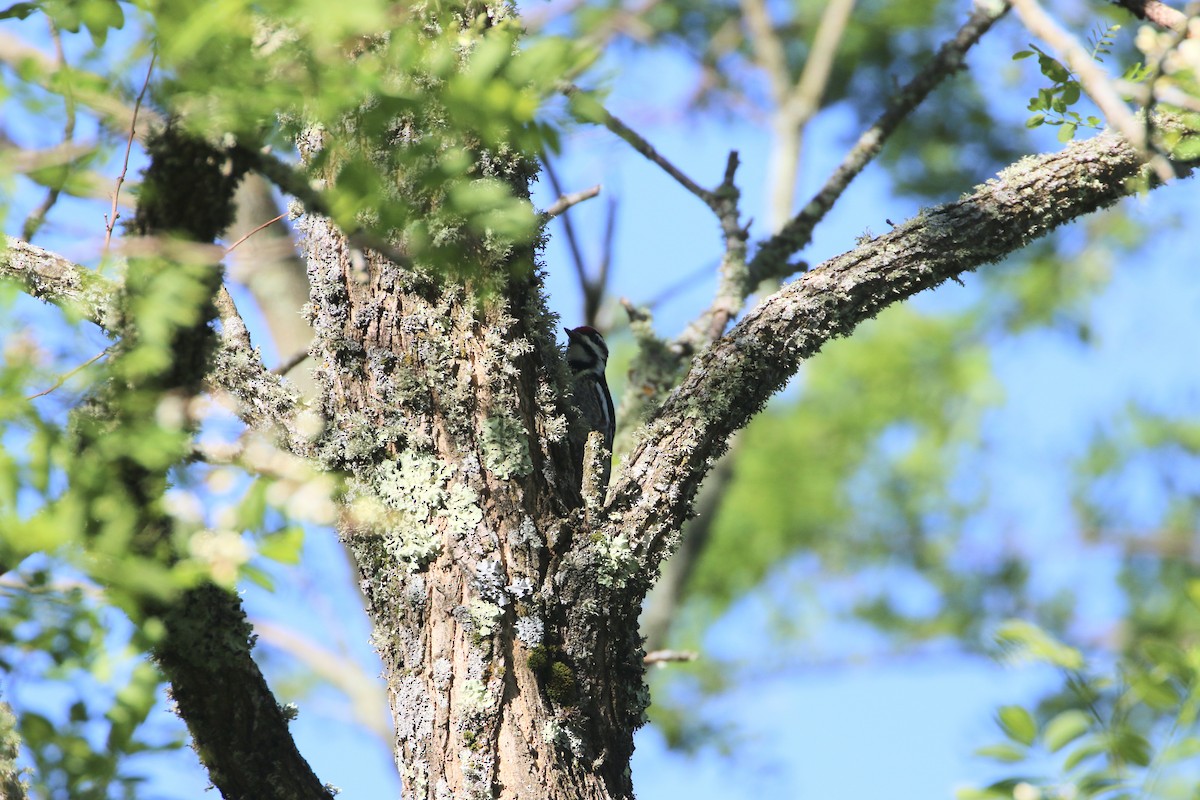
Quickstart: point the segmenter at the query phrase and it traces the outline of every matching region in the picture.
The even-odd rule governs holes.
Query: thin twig
[[[296,353],[281,362],[281,363],[271,370],[272,373],[280,376],[285,375],[305,360],[310,357],[309,351],[305,350]]]
[[[590,188],[567,194],[561,194],[557,200],[542,212],[543,219],[551,219],[560,215],[570,208],[579,203],[598,196],[601,192],[601,184],[596,184]]]
[[[655,664],[662,664],[676,662],[690,662],[699,659],[699,654],[693,651],[661,650],[657,650],[648,653],[644,656],[643,661],[646,665]]]
[[[224,252],[225,256],[229,254],[239,246],[252,236],[284,218],[287,213],[283,213],[249,231],[232,244],[227,247]]]
[[[151,78],[157,55],[155,50],[150,60],[144,81],[134,106],[121,173],[118,175],[113,195],[110,215],[106,216],[106,233],[103,247],[103,251],[107,254],[115,225],[119,216],[118,208],[119,194],[126,177],[133,143],[136,136],[136,129],[137,117]]]
[[[711,208],[714,202],[714,193],[705,189],[684,173],[663,156],[643,137],[606,109],[600,108],[602,123],[610,131],[625,141],[639,153],[659,167],[691,193],[700,199]],[[563,91],[569,96],[583,91],[572,84]]]
[[[109,353],[109,348],[106,348],[99,353],[82,364],[59,377],[54,384],[42,391],[27,397],[26,400],[29,401],[48,395],[62,386],[72,377],[105,356]]]
[[[1110,125],[1124,136],[1136,150],[1142,153],[1160,179],[1167,182],[1175,177],[1175,171],[1165,159],[1155,158],[1147,132],[1118,94],[1113,81],[1088,50],[1078,43],[1076,39],[1045,12],[1036,0],[1011,0],[1012,5],[1026,28],[1033,35],[1041,39],[1065,61],[1067,66],[1077,77],[1081,88],[1102,112]]]
[[[596,283],[603,290],[607,285],[615,247],[615,235],[617,212],[617,201],[611,194],[607,199],[605,224],[602,242],[602,250],[600,262],[596,278]],[[590,309],[589,316],[593,315],[598,310],[601,298],[597,297],[595,309]]]
[[[851,182],[877,155],[887,139],[919,104],[946,78],[962,68],[966,52],[977,42],[1007,10],[1007,3],[985,7],[981,3],[951,40],[943,45],[936,56],[920,73],[894,94],[889,105],[872,126],[863,133],[825,184],[800,212],[776,234],[763,243],[750,261],[749,268],[752,286],[772,277],[782,277],[797,270],[787,259],[810,243],[814,229],[834,205]]]
[[[61,185],[56,185],[49,188],[41,204],[31,212],[24,222],[22,230],[22,238],[30,242],[45,222],[48,214],[58,200],[61,193]],[[76,103],[69,85],[63,96],[66,116],[63,134],[63,144],[73,142],[76,123]],[[59,29],[51,20],[49,26],[51,38],[55,48],[55,65],[59,70],[66,66],[66,60]]]
[[[579,283],[582,292],[586,295],[590,284],[589,279],[576,232],[570,215],[564,215],[561,220],[568,247]],[[547,176],[554,192],[559,195],[563,194],[562,186],[552,162],[548,159],[543,159],[543,164]]]

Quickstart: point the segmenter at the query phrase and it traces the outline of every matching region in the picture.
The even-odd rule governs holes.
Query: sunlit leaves
[[[1028,660],[1047,663],[1066,670],[1080,670],[1083,666],[1083,656],[1078,650],[1062,643],[1038,626],[1023,620],[1010,620],[999,626],[995,634],[995,639],[1007,656],[1015,660]]]
[[[1008,738],[1022,745],[1028,746],[1032,744],[1038,733],[1037,725],[1032,715],[1024,707],[1013,705],[1009,705],[1000,707],[997,717],[1000,726]]]
[[[1200,750],[1200,730],[1196,727],[1200,696],[1200,650],[1193,645],[1183,646],[1163,640],[1148,639],[1133,653],[1119,661],[1112,676],[1096,672],[1070,649],[1030,623],[1011,621],[997,636],[1006,650],[1018,646],[1025,652],[1062,669],[1062,690],[1044,701],[1038,710],[1006,705],[998,711],[997,721],[1007,740],[978,750],[977,755],[1013,766],[1019,773],[981,789],[960,792],[962,798],[1015,797],[1017,784],[1026,783],[1028,797],[1106,797],[1116,790],[1130,790],[1141,796],[1154,797],[1175,778],[1188,782],[1195,780],[1190,761]]]
[[[1090,729],[1093,721],[1083,711],[1076,709],[1068,709],[1051,718],[1046,724],[1043,733],[1043,741],[1050,752],[1057,752],[1067,745],[1076,740]]]
[[[1021,60],[1037,54],[1041,74],[1052,82],[1051,87],[1039,89],[1037,93],[1028,103],[1027,108],[1035,113],[1026,120],[1026,127],[1033,128],[1046,124],[1060,127],[1058,137],[1061,142],[1071,141],[1080,125],[1097,128],[1101,121],[1095,116],[1084,118],[1070,108],[1081,99],[1081,87],[1075,75],[1065,65],[1036,46],[1031,44],[1032,49],[1016,53],[1012,59]]]

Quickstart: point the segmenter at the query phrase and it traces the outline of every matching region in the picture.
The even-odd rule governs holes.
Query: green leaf
[[[1052,752],[1057,752],[1065,746],[1078,738],[1088,731],[1091,725],[1091,718],[1083,712],[1077,709],[1070,709],[1060,713],[1046,723],[1043,733],[1043,740],[1047,748]]]
[[[1039,56],[1039,67],[1043,75],[1056,83],[1063,83],[1069,80],[1071,73],[1065,66],[1055,59],[1047,55],[1043,54]]]
[[[236,528],[251,530],[257,530],[263,527],[268,504],[267,496],[272,484],[271,480],[259,477],[249,487],[237,507],[236,516]]]
[[[1034,52],[1031,50],[1024,50],[1016,53],[1012,56],[1012,60],[1016,61],[1025,59],[1034,55]]]
[[[1074,137],[1077,127],[1076,123],[1072,122],[1066,122],[1060,129],[1057,137],[1060,142],[1065,143],[1071,141]]]
[[[1102,739],[1097,736],[1088,736],[1074,749],[1065,757],[1063,764],[1063,769],[1069,771],[1088,759],[1106,752],[1106,747]]]
[[[290,565],[299,564],[304,542],[304,530],[298,526],[291,526],[278,532],[263,537],[258,544],[258,550],[260,554],[267,558],[280,563]]]
[[[267,572],[250,564],[243,564],[239,571],[240,575],[253,583],[270,592],[274,592],[275,587],[274,582]]]
[[[1026,749],[1010,743],[999,743],[978,748],[975,752],[976,755],[1007,763],[1015,763],[1025,760],[1029,754]]]
[[[1126,730],[1118,734],[1114,746],[1114,751],[1123,759],[1138,766],[1147,767],[1152,759],[1153,750],[1148,740],[1141,735],[1132,731]]]
[[[1026,120],[1025,127],[1032,129],[1041,126],[1045,121],[1045,115],[1040,113],[1032,116]]]
[[[1009,738],[1026,746],[1031,745],[1037,736],[1037,725],[1032,715],[1023,707],[1016,705],[1006,705],[999,709],[997,721],[1004,732]]]
[[[40,4],[27,2],[18,2],[0,12],[0,19],[7,19],[11,18],[21,20],[25,19],[35,12],[40,10]]]
[[[1083,655],[1074,648],[1064,645],[1036,625],[1022,620],[1009,620],[999,627],[995,635],[997,642],[1015,656],[1048,663],[1069,670],[1080,670],[1084,665]]]
[[[1007,792],[989,788],[985,788],[967,787],[956,790],[955,795],[955,800],[1009,800],[1012,796],[1011,792]]]
[[[1183,161],[1191,161],[1200,158],[1200,136],[1184,136],[1172,149],[1171,154],[1173,158]]]
[[[121,29],[124,24],[124,14],[119,4],[114,0],[85,0],[80,6],[80,15],[83,22],[97,47],[102,46],[106,40],[109,29]]]

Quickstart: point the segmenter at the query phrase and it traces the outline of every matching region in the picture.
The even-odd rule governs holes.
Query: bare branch
[[[252,427],[281,434],[292,452],[303,453],[309,446],[303,422],[297,418],[298,394],[295,387],[267,369],[250,341],[249,332],[227,292],[223,288],[215,299],[222,322],[220,345],[206,382],[211,389],[224,391],[240,401],[237,410],[242,420]],[[0,277],[17,281],[29,295],[59,305],[70,313],[94,323],[111,335],[117,330],[119,284],[56,254],[8,236],[6,249],[0,249]]]
[[[788,100],[791,112],[800,119],[807,120],[817,109],[826,88],[836,54],[856,0],[831,0],[825,7],[812,43],[811,49],[795,88]]]
[[[656,650],[647,653],[643,658],[643,662],[648,665],[662,665],[669,663],[690,662],[699,659],[699,654],[693,651],[661,650]]]
[[[287,213],[282,213],[254,228],[245,234],[225,249],[225,254],[227,255],[257,233],[265,229],[275,223],[283,219]]]
[[[310,357],[310,353],[306,350],[295,353],[291,356],[283,360],[275,367],[270,371],[274,374],[279,375],[286,375],[301,363]]]
[[[44,223],[49,212],[57,202],[61,192],[61,187],[56,185],[49,188],[45,198],[27,217],[22,228],[22,238],[30,242]],[[65,145],[69,145],[73,142],[76,123],[76,115],[75,102],[70,92],[63,95],[66,116],[62,138]],[[54,45],[56,65],[61,68],[66,65],[66,60],[59,29],[51,19],[49,23],[50,36]]]
[[[740,311],[746,298],[753,289],[746,264],[748,229],[741,225],[738,205],[740,194],[735,182],[735,176],[739,161],[737,152],[729,153],[723,183],[714,193],[714,201],[711,205],[720,222],[725,248],[718,271],[720,281],[711,306],[681,334],[678,341],[682,345],[681,352],[693,352],[720,336],[728,324]]]
[[[1072,219],[1112,204],[1136,189],[1128,179],[1143,173],[1142,155],[1116,133],[1104,133],[1089,140],[1073,143],[1061,152],[1022,160],[962,199],[926,210],[888,233],[829,261],[767,298],[728,333],[696,358],[690,372],[653,418],[624,462],[609,495],[609,524],[629,534],[646,570],[652,573],[669,550],[689,512],[697,487],[716,458],[725,451],[730,434],[740,429],[797,370],[802,359],[812,356],[830,339],[843,336],[887,306],[978,267],[999,260]]]
[[[579,203],[598,196],[601,191],[601,184],[597,184],[589,188],[568,194],[560,194],[559,198],[544,211],[542,215],[544,219],[550,219],[558,216],[570,208]]]
[[[894,95],[889,105],[872,126],[865,131],[822,188],[790,222],[758,248],[749,265],[750,281],[753,286],[771,277],[784,277],[797,271],[798,266],[790,263],[789,258],[809,244],[813,231],[853,180],[881,150],[885,141],[907,117],[942,81],[962,68],[966,52],[978,41],[1007,10],[1006,3],[985,4],[980,3],[954,37],[942,46],[933,61]]]
[[[702,187],[663,156],[643,137],[606,109],[598,108],[602,116],[602,124],[621,139],[625,141],[639,153],[659,167],[688,191],[694,195],[711,208],[714,201],[714,193]],[[581,91],[578,87],[570,86],[564,91],[569,97]]]
[[[107,348],[85,362],[63,374],[49,387],[26,398],[29,401],[48,395],[64,385],[69,379],[100,359],[109,354],[110,350]]]
[[[307,452],[309,441],[299,416],[299,391],[279,374],[266,368],[258,351],[251,342],[249,331],[226,288],[222,286],[215,295],[214,302],[221,321],[220,346],[213,366],[206,380],[211,388],[222,390],[239,401],[235,412],[249,426],[266,432],[282,446],[294,453],[301,454]]]
[[[1145,20],[1171,31],[1182,34],[1187,34],[1188,22],[1187,15],[1170,6],[1156,0],[1114,0],[1114,4],[1124,7],[1139,19]]]
[[[157,56],[156,51],[151,57],[141,89],[135,103],[126,144],[122,169],[116,180],[116,184],[113,192],[111,210],[110,215],[106,216],[106,230],[104,242],[104,252],[108,251],[114,227],[119,217],[118,206],[120,191],[127,174],[130,156],[137,129],[136,125],[137,117],[150,82]]]
[[[780,106],[784,105],[788,98],[791,88],[790,74],[783,45],[775,32],[774,25],[770,17],[765,0],[741,0],[740,4],[756,62],[766,72],[775,103]]]

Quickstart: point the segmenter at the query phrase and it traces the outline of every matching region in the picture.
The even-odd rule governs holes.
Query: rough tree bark
[[[274,432],[283,447],[351,477],[339,534],[353,553],[385,672],[396,732],[395,755],[409,798],[632,798],[629,761],[647,702],[636,616],[689,514],[697,487],[729,440],[808,357],[879,310],[1018,249],[1069,220],[1116,202],[1143,171],[1144,157],[1115,134],[1107,133],[1050,155],[1024,160],[962,199],[931,209],[788,283],[725,332],[732,311],[681,352],[697,353],[680,381],[648,415],[606,498],[581,498],[567,448],[567,381],[532,249],[480,255],[488,280],[436,276],[358,246],[320,214],[307,212],[297,223],[308,268],[321,434],[311,439],[294,420],[295,397],[256,357],[235,311],[219,291],[214,298],[224,329],[207,382],[240,398],[246,424]],[[122,332],[108,283],[38,248],[16,243],[0,254],[0,274],[19,278],[31,293],[69,305],[116,334]],[[276,783],[282,761],[267,766],[234,754],[207,764],[225,797],[327,797],[300,759],[286,761],[297,785]],[[731,160],[723,191],[706,192],[727,236],[727,267],[746,289],[745,230],[739,226]],[[273,700],[264,683],[219,696],[236,718],[255,722]],[[521,157],[490,155],[479,164],[525,194],[533,171]],[[270,726],[240,725],[234,749],[246,754],[286,735],[274,714]],[[234,636],[239,665],[250,662],[239,610],[218,596],[230,619],[215,632]],[[198,744],[220,735],[221,721],[182,707]],[[771,263],[759,262],[764,273],[782,274],[796,247],[776,239]],[[176,622],[180,631],[213,620],[199,607]],[[189,670],[168,670],[171,680],[189,680]]]

